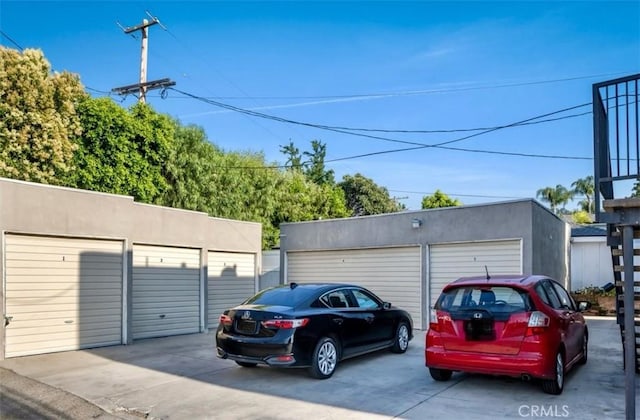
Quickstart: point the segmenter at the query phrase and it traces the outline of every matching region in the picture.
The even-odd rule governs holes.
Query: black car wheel
[[[558,352],[556,356],[555,369],[555,378],[550,380],[542,380],[542,388],[544,392],[550,394],[557,395],[561,394],[563,390],[564,380],[564,362],[562,353]]]
[[[245,362],[240,361],[236,361],[236,365],[237,364],[240,366],[248,368],[252,368],[257,366],[257,363]]]
[[[409,330],[408,325],[404,322],[400,322],[397,328],[394,343],[392,347],[391,346],[391,351],[395,353],[403,353],[407,350],[409,342]]]
[[[580,359],[577,364],[583,365],[587,363],[588,353],[588,336],[586,332],[585,333],[583,337],[583,341],[582,354]]]
[[[314,350],[312,358],[312,364],[309,370],[312,376],[319,379],[326,379],[332,376],[337,365],[338,359],[338,352],[336,343],[331,337],[323,337],[318,342]]]
[[[450,370],[433,368],[429,368],[429,371],[432,378],[437,381],[447,381],[451,378],[452,374],[452,371]]]

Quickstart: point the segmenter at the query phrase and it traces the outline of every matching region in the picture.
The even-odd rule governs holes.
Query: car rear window
[[[245,301],[244,304],[253,304],[268,305],[287,306],[294,307],[306,300],[316,293],[316,287],[306,287],[303,285],[299,285],[293,288],[289,286],[285,286],[266,289]]]
[[[492,312],[512,313],[526,311],[530,310],[531,306],[529,297],[526,291],[506,286],[467,286],[463,287],[454,288],[442,293],[437,302],[435,308],[451,312],[460,310],[481,308],[490,310]]]

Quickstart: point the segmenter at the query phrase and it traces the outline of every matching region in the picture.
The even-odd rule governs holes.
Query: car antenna
[[[485,265],[486,276],[486,280],[489,281],[491,278],[489,274],[487,266]]]

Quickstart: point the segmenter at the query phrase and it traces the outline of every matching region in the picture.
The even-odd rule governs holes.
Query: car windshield
[[[490,310],[493,312],[501,312],[512,313],[530,310],[530,303],[528,294],[524,291],[506,286],[468,286],[462,287],[454,288],[442,293],[436,304],[436,309],[440,309],[448,311],[456,311],[468,309],[476,309],[481,308]]]
[[[317,289],[314,287],[306,287],[303,285],[299,285],[293,288],[289,286],[285,286],[266,289],[245,301],[244,304],[270,305],[295,307],[296,306],[310,297],[315,294]]]

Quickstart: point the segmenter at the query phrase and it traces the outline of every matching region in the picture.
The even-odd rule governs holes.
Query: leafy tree
[[[587,224],[592,223],[592,221],[590,213],[584,210],[580,210],[575,212],[572,214],[573,221],[578,224]]]
[[[640,197],[640,179],[637,179],[633,186],[631,197]]]
[[[294,144],[291,140],[288,145],[280,146],[280,152],[286,155],[287,159],[285,165],[289,170],[302,170],[303,166],[302,157],[298,148]]]
[[[162,194],[167,187],[163,168],[174,146],[175,124],[168,116],[156,113],[146,104],[137,104],[127,111],[108,98],[86,98],[78,105],[78,113],[85,132],[77,139],[78,149],[75,160],[77,169],[74,173],[73,185],[80,188],[133,196],[137,201],[160,204],[162,198]]]
[[[347,206],[351,213],[351,216],[359,216],[398,212],[404,210],[405,206],[391,197],[387,189],[378,185],[371,179],[358,173],[353,176],[349,175],[345,175],[342,181],[337,185],[344,190]]]
[[[167,185],[161,200],[163,205],[178,208],[207,212],[211,211],[211,200],[216,200],[217,186],[214,181],[217,168],[217,160],[221,153],[213,144],[207,141],[205,133],[203,129],[194,125],[183,126],[175,122],[175,145],[164,168],[164,172]]]
[[[305,175],[313,182],[319,185],[328,184],[335,185],[334,170],[326,170],[324,162],[326,154],[326,145],[316,139],[311,141],[312,152],[306,151],[302,154],[310,159],[306,165]]]
[[[422,209],[440,208],[447,207],[453,207],[463,205],[458,199],[451,199],[448,195],[437,189],[433,195],[423,197],[421,205]]]
[[[572,192],[562,185],[558,184],[555,188],[553,187],[547,187],[537,190],[537,197],[544,201],[548,202],[552,211],[557,214],[559,213],[558,206],[564,207],[568,203],[572,196]]]
[[[73,138],[81,133],[81,125],[76,112],[76,105],[85,95],[84,90],[77,76],[66,72],[52,74],[50,65],[40,50],[26,49],[23,53],[0,46],[0,176],[30,181],[52,184],[66,184],[68,175],[73,168],[74,145]]]
[[[593,199],[594,195],[594,176],[587,176],[587,177],[579,179],[573,182],[572,185],[573,188],[571,192],[575,195],[580,195],[585,197],[585,199],[579,202],[581,209],[589,213],[594,213],[594,203]]]

